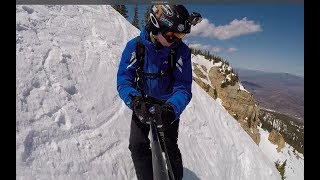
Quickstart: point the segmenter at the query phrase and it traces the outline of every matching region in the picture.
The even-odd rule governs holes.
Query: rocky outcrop
[[[291,146],[297,151],[302,154],[304,154],[304,124],[291,117],[281,113],[261,108],[259,112],[259,117],[261,124],[261,128],[269,132],[273,130],[281,134],[286,143]]]
[[[259,124],[259,107],[257,106],[251,93],[247,91],[241,89],[238,81],[235,81],[233,86],[231,82],[226,86],[221,87],[221,83],[226,81],[227,74],[222,74],[219,67],[214,66],[210,69],[209,73],[209,77],[211,84],[217,91],[218,97],[222,100],[222,104],[227,111],[239,122],[242,127],[258,145],[260,141],[260,134],[256,126]]]
[[[208,81],[208,77],[199,69],[201,68],[207,75],[207,69],[206,67],[202,65],[200,67],[197,63],[193,63],[193,71],[196,75],[197,77],[193,76],[193,80],[212,97],[215,99],[217,98],[217,92],[215,88],[214,88],[209,84],[202,81],[201,79],[206,79],[204,80]],[[197,78],[198,76],[200,78]]]
[[[209,95],[215,99],[220,98],[225,109],[239,122],[242,127],[258,145],[260,141],[260,133],[256,126],[260,123],[259,116],[259,107],[257,106],[251,93],[245,90],[240,88],[238,77],[234,74],[231,67],[223,63],[222,62],[221,66],[213,66],[209,71],[207,76],[203,74],[201,70],[199,70],[199,66],[195,66],[193,63],[194,73],[199,77],[193,77],[194,81],[202,87]],[[209,84],[202,81],[204,78]]]
[[[276,149],[277,149],[277,152],[280,152],[281,150],[285,145],[285,141],[283,137],[280,133],[273,129],[272,130],[269,135],[268,140],[272,143],[278,146]]]
[[[217,93],[216,89],[211,86],[210,85],[205,83],[199,78],[193,77],[193,79],[199,86],[200,84],[200,88],[201,86],[203,90],[204,89],[212,98],[216,99],[217,97]]]

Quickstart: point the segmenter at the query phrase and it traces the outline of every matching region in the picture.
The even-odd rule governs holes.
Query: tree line
[[[146,5],[143,19],[140,20],[138,16],[139,8],[138,10],[138,5],[135,5],[134,8],[134,16],[132,22],[130,23],[136,27],[136,28],[141,29],[142,26],[143,28],[148,21],[150,10],[150,5]],[[113,8],[118,11],[121,15],[127,19],[129,18],[128,14],[128,10],[126,6],[124,5],[112,5]]]
[[[213,63],[222,62],[223,62],[229,66],[229,62],[218,56],[216,56],[210,53],[210,51],[206,50],[202,50],[194,48],[189,47],[189,50],[190,48],[192,54],[197,55],[202,55],[211,62],[213,59]]]

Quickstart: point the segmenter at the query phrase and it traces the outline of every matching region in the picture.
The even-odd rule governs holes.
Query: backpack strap
[[[170,64],[170,71],[173,72],[177,59],[177,54],[176,56],[178,47],[174,47],[176,48],[172,48],[170,52],[169,62]]]
[[[136,58],[138,63],[138,67],[141,67],[142,69],[144,62],[145,48],[142,42],[141,41],[141,37],[139,36],[136,37],[137,41],[136,49],[135,54],[136,52]]]
[[[174,79],[173,72],[174,69],[177,61],[177,57],[176,56],[178,47],[173,48],[170,50],[170,54],[168,57],[168,61],[170,65],[168,70],[164,71],[161,71],[157,73],[146,73],[143,71],[144,61],[145,51],[145,47],[142,42],[140,36],[138,36],[136,37],[137,41],[136,48],[135,52],[138,65],[138,67],[136,70],[136,74],[137,90],[138,88],[144,97],[144,81],[145,77],[150,77],[148,78],[154,79],[158,78],[167,74],[170,74],[172,78],[173,79]]]
[[[172,48],[170,52],[170,55],[168,61],[169,59],[170,68],[169,66],[169,71],[168,71],[170,74],[172,81],[171,80],[172,85],[173,85],[175,78],[174,74],[173,73],[175,67],[177,62],[177,51],[178,47],[174,47],[176,48]]]
[[[136,78],[135,80],[137,84],[136,85],[138,90],[140,90],[140,94],[141,92],[143,97],[144,95],[144,75],[143,68],[144,64],[145,48],[142,42],[141,43],[141,38],[142,37],[138,36],[136,37],[137,41],[135,52],[138,65],[138,68],[136,70]]]

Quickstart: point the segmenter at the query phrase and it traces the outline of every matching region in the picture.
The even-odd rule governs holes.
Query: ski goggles
[[[186,34],[184,33],[178,33],[170,31],[164,31],[163,30],[162,35],[169,43],[171,43],[175,42],[183,38]]]

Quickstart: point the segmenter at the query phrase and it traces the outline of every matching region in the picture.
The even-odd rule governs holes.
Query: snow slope
[[[258,128],[261,135],[260,137],[261,141],[260,140],[259,146],[262,151],[269,159],[269,160],[273,162],[280,161],[281,165],[286,159],[285,174],[286,180],[300,180],[304,179],[304,155],[294,150],[294,148],[287,143],[285,143],[285,147],[279,152],[276,151],[277,146],[272,144],[268,139],[270,133],[266,131],[259,127]],[[209,81],[209,76],[208,72],[212,66],[220,66],[223,64],[220,62],[214,64],[207,59],[201,55],[192,55],[192,62],[196,63],[196,65],[201,71],[206,78],[206,80],[200,76],[197,76],[193,71],[193,76],[200,78],[203,82],[207,84],[212,84]],[[242,85],[239,81],[239,89],[248,92]],[[216,101],[222,106],[222,100],[219,98],[217,98]],[[207,68],[207,72],[202,68],[203,66]],[[193,68],[194,70],[194,65]]]
[[[128,148],[129,129],[131,112],[124,104],[119,97],[116,90],[116,73],[123,48],[128,40],[138,35],[139,31],[109,6],[38,6],[16,6],[16,175],[18,179],[136,179],[135,173]],[[179,131],[179,144],[183,158],[185,180],[237,179],[280,179],[279,173],[274,166],[233,118],[215,101],[206,94],[197,84],[193,83],[192,89],[193,98],[181,117],[181,125]]]
[[[286,179],[287,180],[300,180],[304,179],[304,155],[294,150],[294,148],[287,143],[285,143],[285,147],[281,149],[280,153],[279,151],[278,153],[276,149],[278,146],[271,143],[268,139],[269,135],[268,131],[264,130],[260,127],[258,127],[259,131],[261,135],[261,140],[259,146],[264,153],[272,162],[277,162],[275,161],[279,160],[281,165],[286,159],[285,173]]]

